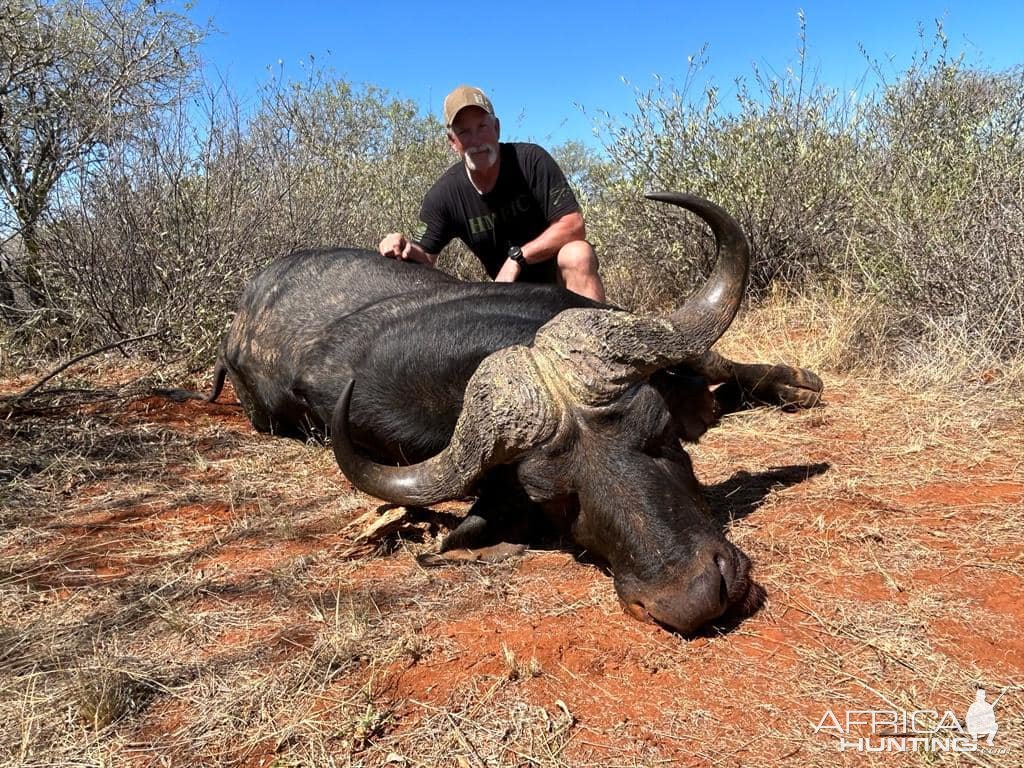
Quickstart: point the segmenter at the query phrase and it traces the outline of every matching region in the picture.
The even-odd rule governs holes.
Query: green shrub
[[[801,44],[797,66],[778,76],[755,72],[753,86],[739,79],[736,109],[724,108],[714,87],[694,94],[704,60],[695,58],[681,87],[660,80],[654,90],[638,93],[635,114],[624,119],[606,115],[601,133],[608,156],[621,172],[588,207],[590,227],[605,252],[610,297],[632,307],[673,303],[701,280],[712,258],[709,240],[690,216],[667,223],[664,211],[640,200],[643,191],[662,189],[697,192],[730,209],[747,231],[753,249],[750,295],[755,302],[780,289],[797,292],[862,290],[885,308],[887,346],[881,349],[881,362],[912,365],[908,349],[930,347],[943,354],[945,338],[959,337],[964,353],[979,360],[1019,358],[1024,350],[1024,247],[1022,197],[1024,181],[1024,67],[1000,73],[975,70],[950,54],[941,28],[893,83],[887,83],[878,68],[878,88],[849,99],[804,77],[804,48]]]

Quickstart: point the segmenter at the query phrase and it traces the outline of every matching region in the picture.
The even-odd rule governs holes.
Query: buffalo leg
[[[446,536],[440,546],[439,551],[443,553],[454,549],[467,549],[478,548],[493,543],[493,530],[495,526],[489,523],[487,518],[475,513],[471,510],[455,529]]]
[[[755,362],[735,362],[711,349],[701,356],[694,369],[708,380],[709,384],[720,384],[715,394],[721,414],[754,406],[780,406],[784,408],[813,408],[821,404],[821,392],[824,386],[817,375],[805,369],[788,366],[771,366]]]
[[[465,562],[496,562],[522,553],[535,527],[532,523],[539,517],[540,507],[529,499],[515,478],[514,469],[510,467],[498,467],[481,482],[478,498],[460,524],[444,538],[437,553],[421,557],[421,564],[430,565]]]
[[[536,516],[537,505],[531,501],[517,480],[514,467],[502,466],[492,470],[482,479],[478,491],[478,497],[465,518],[445,539],[440,548],[442,552],[456,548],[477,548],[501,542],[523,543],[529,538],[531,531],[531,522]]]
[[[711,350],[696,361],[688,362],[687,367],[703,376],[710,385],[720,385],[715,390],[716,410],[719,414],[759,405],[771,405],[792,408],[810,408],[820,405],[823,383],[817,375],[805,369],[782,365],[752,364],[735,362]]]

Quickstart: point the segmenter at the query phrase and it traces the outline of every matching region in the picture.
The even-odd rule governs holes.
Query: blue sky
[[[556,144],[572,138],[592,143],[592,117],[601,109],[623,116],[634,107],[634,88],[650,89],[656,75],[679,82],[685,77],[687,57],[706,45],[709,63],[701,76],[729,97],[736,76],[751,76],[753,66],[781,72],[797,62],[799,8],[805,11],[809,64],[819,81],[847,92],[861,85],[869,67],[858,46],[896,72],[905,67],[921,44],[917,29],[923,24],[929,40],[940,18],[953,51],[965,53],[969,63],[1000,70],[1024,63],[1024,3],[986,0],[934,0],[839,2],[630,2],[602,0],[571,2],[525,0],[483,3],[413,2],[344,2],[325,0],[196,0],[188,13],[199,24],[211,19],[215,29],[201,51],[210,77],[223,77],[244,102],[253,98],[259,84],[277,74],[282,61],[285,78],[302,79],[311,54],[317,64],[354,83],[372,83],[417,103],[424,113],[438,114],[444,94],[463,81],[488,90],[502,121],[503,139]]]

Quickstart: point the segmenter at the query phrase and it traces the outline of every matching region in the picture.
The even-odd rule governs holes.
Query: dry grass
[[[688,642],[623,616],[606,574],[561,552],[536,551],[499,565],[423,570],[412,555],[430,548],[457,506],[409,513],[385,538],[362,542],[353,523],[377,503],[350,490],[323,448],[255,435],[232,407],[155,400],[115,362],[78,375],[110,391],[103,401],[80,393],[38,400],[0,420],[0,715],[0,764],[441,766],[878,765],[1019,766],[1024,751],[1024,476],[1019,394],[946,372],[946,386],[856,369],[837,357],[850,315],[809,304],[748,314],[727,337],[724,348],[743,359],[788,360],[821,369],[829,387],[827,408],[797,415],[762,410],[729,417],[692,452],[714,510],[753,558],[770,597],[766,609],[731,632]],[[995,747],[964,755],[840,753],[833,736],[813,732],[825,709],[952,709],[961,720],[977,686],[1007,691],[996,708],[1001,729]]]
[[[887,352],[899,337],[889,325],[891,314],[874,298],[845,289],[831,295],[817,294],[794,295],[781,290],[740,317],[720,343],[718,349],[739,359],[800,365],[815,370],[853,374],[862,379],[891,379],[884,389],[903,396],[908,389],[916,391],[942,390],[951,397],[977,398],[1001,408],[1014,402],[1024,383],[1024,359],[1004,359],[961,333],[952,332],[931,338],[926,345],[908,344],[906,353],[891,361]]]

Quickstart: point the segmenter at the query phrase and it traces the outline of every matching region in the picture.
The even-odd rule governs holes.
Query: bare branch
[[[114,348],[119,348],[127,344],[145,340],[159,336],[162,331],[155,331],[140,336],[116,341],[88,351],[72,358],[51,371],[27,389],[7,399],[7,402],[14,402],[27,397],[40,388],[48,381],[70,367],[83,360]]]

